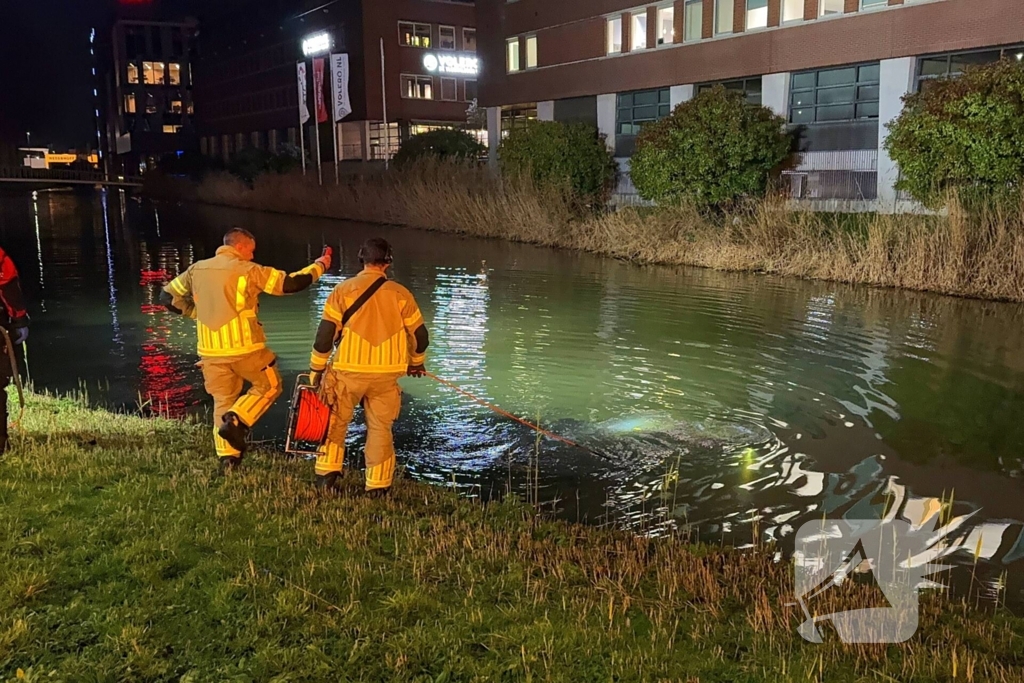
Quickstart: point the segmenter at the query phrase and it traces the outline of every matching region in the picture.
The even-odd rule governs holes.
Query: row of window
[[[181,65],[177,63],[170,63],[143,61],[141,71],[142,82],[147,85],[181,85]],[[127,65],[127,84],[136,84],[140,83],[140,69],[138,63],[132,62]]]
[[[249,114],[260,113],[297,107],[298,103],[297,91],[295,87],[280,87],[231,98],[208,102],[204,107],[204,114],[212,120],[216,120]]]
[[[624,38],[624,15],[628,23],[628,51],[642,50],[652,47],[680,42],[694,42],[703,39],[703,27],[704,0],[683,0],[682,36],[676,35],[674,3],[656,8],[655,45],[648,45],[648,7],[643,7],[625,14],[608,17],[606,21],[606,53],[610,55],[625,52],[627,42]],[[735,27],[735,0],[713,0],[713,36],[731,34],[738,28],[752,30],[768,27],[768,0],[745,0],[745,27]],[[805,20],[805,0],[781,0],[781,24],[799,22]],[[818,0],[818,16],[823,17],[843,14],[845,10],[845,0]],[[888,5],[888,0],[859,0],[861,9],[871,9]],[[919,0],[905,0],[911,2]]]
[[[186,29],[172,26],[169,30],[170,43],[166,46],[163,39],[165,35],[163,26],[126,26],[124,33],[126,57],[131,61],[147,55],[156,56],[168,54],[175,57],[184,57],[185,53]],[[187,37],[191,39],[191,31]]]
[[[399,43],[401,46],[421,48],[425,49],[456,50],[460,49],[457,43],[457,31],[455,26],[439,25],[437,32],[437,43],[433,39],[433,24],[405,21],[398,22]],[[477,48],[476,37],[476,30],[472,28],[463,28],[461,32],[462,38],[461,51],[475,52]]]
[[[440,85],[439,89],[435,87],[435,78],[431,76],[401,74],[401,94],[404,99],[436,100],[453,102],[460,101],[459,94],[458,79],[442,77],[438,79]],[[461,101],[471,102],[477,99],[477,82],[473,80],[465,80],[462,90],[463,97]]]
[[[188,102],[185,106],[179,94],[179,97],[165,100],[166,112],[173,114],[179,114],[186,113],[190,115],[194,114],[194,107],[192,102]],[[124,112],[127,114],[136,114],[139,109],[139,105],[135,94],[127,94],[124,98]],[[146,93],[145,98],[144,110],[146,114],[152,114],[157,113],[158,109],[156,98],[151,94]]]
[[[531,35],[525,37],[525,55],[521,54],[521,50],[520,39],[517,37],[508,39],[506,43],[507,72],[514,73],[524,69],[534,69],[538,66],[537,35]],[[521,58],[525,56],[525,63]]]

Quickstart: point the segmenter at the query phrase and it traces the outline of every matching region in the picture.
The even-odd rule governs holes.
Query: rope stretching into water
[[[0,326],[0,333],[2,335],[6,348],[11,368],[12,376],[15,382],[18,393],[20,408],[19,416],[14,425],[19,427],[25,410],[25,402],[23,386],[16,358],[13,344],[10,336],[8,332],[4,327]]]

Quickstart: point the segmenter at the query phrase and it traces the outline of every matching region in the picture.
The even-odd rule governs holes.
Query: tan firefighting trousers
[[[266,412],[282,392],[282,384],[274,353],[266,348],[242,356],[221,358],[206,358],[201,362],[205,388],[214,400],[214,423],[213,430],[215,447],[218,457],[237,457],[239,453],[217,434],[226,412],[234,412],[245,425],[252,427]],[[244,381],[251,385],[245,394],[240,396]]]
[[[315,468],[316,474],[323,475],[343,471],[346,435],[356,406],[361,403],[364,407],[367,429],[365,452],[366,470],[366,490],[383,489],[391,486],[394,479],[396,460],[392,431],[392,425],[401,412],[401,390],[397,381],[403,374],[352,373],[329,370],[324,378],[323,396],[326,403],[331,406],[331,419],[326,442],[320,449]]]

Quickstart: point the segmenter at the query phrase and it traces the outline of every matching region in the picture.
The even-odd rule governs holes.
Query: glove
[[[16,346],[20,345],[28,340],[29,334],[29,327],[21,327],[15,329],[12,338],[12,343]]]
[[[310,382],[310,386],[315,388],[319,387],[321,381],[324,373],[324,371],[319,371],[310,369],[309,374]]]
[[[332,247],[325,247],[322,256],[316,259],[315,263],[320,264],[323,268],[325,272],[329,270],[332,262]]]
[[[425,377],[427,372],[424,364],[418,365],[410,365],[407,371],[407,375],[411,377],[420,378]]]

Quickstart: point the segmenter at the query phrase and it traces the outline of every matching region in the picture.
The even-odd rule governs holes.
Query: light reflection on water
[[[8,198],[0,209],[0,238],[21,266],[28,295],[37,305],[30,353],[33,377],[40,385],[60,390],[76,389],[81,379],[97,401],[177,415],[209,406],[195,362],[193,323],[166,315],[156,302],[160,285],[198,259],[211,256],[225,227],[241,223],[258,233],[260,260],[289,270],[303,266],[328,242],[336,247],[343,266],[305,294],[263,301],[261,315],[286,377],[304,371],[322,305],[333,286],[355,272],[358,243],[378,233],[396,244],[395,276],[416,294],[432,329],[431,370],[487,400],[595,449],[597,455],[545,440],[539,446],[540,491],[568,517],[619,524],[654,534],[686,528],[710,539],[739,544],[775,540],[784,546],[802,522],[823,516],[881,516],[897,490],[911,520],[952,496],[956,516],[973,514],[947,538],[962,563],[979,557],[978,581],[991,593],[1010,569],[1008,596],[1019,601],[1024,557],[1022,462],[1024,439],[1024,311],[1022,307],[817,283],[681,269],[642,268],[604,259],[498,242],[288,217],[135,202],[116,193],[81,196],[66,191]],[[426,380],[405,382],[406,406],[396,439],[404,463],[414,477],[460,487],[475,495],[525,488],[535,437],[528,429],[492,414],[465,398]],[[281,438],[286,407],[282,400],[257,430],[260,438]]]

